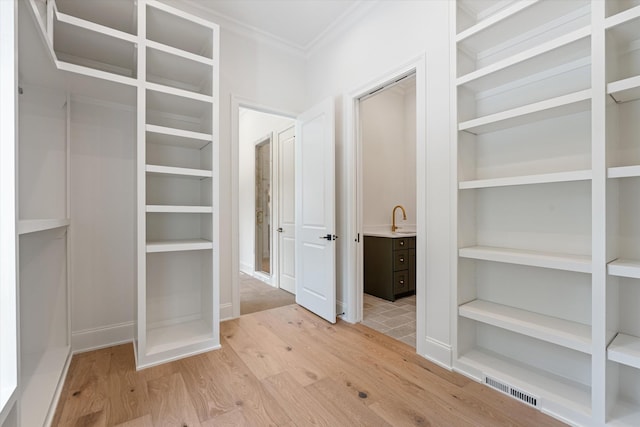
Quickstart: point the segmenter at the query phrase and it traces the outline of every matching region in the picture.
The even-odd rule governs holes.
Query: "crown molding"
[[[313,56],[320,48],[336,38],[355,25],[371,10],[379,4],[382,0],[359,0],[347,10],[316,38],[305,47],[305,53],[307,58]]]
[[[307,58],[312,55],[315,50],[353,25],[380,0],[358,0],[329,25],[326,29],[305,46],[297,44],[218,12],[205,6],[206,2],[195,0],[159,0],[165,3],[199,16],[204,16],[213,21],[222,28],[241,36],[282,50],[301,58]]]

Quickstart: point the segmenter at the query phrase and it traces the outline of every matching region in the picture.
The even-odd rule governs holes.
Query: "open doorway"
[[[357,107],[358,115],[359,174],[357,186],[361,195],[359,222],[363,237],[361,269],[358,273],[362,279],[362,323],[376,330],[412,346],[416,346],[416,292],[417,185],[416,162],[416,73],[409,73],[382,86],[359,98]]]
[[[283,135],[293,128],[295,121],[288,117],[267,113],[249,108],[239,107],[238,116],[238,239],[239,265],[238,278],[240,315],[264,310],[294,303],[295,296],[285,290],[287,281],[281,279],[282,252],[281,247],[282,233],[277,230],[282,229],[282,212],[286,210],[281,196],[283,184],[282,175],[287,176],[287,156],[283,161],[281,153]]]

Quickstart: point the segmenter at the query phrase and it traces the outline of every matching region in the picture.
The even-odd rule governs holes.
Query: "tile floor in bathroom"
[[[363,324],[384,334],[404,342],[415,348],[416,342],[416,295],[397,299],[394,303],[368,294],[364,294],[364,303]]]

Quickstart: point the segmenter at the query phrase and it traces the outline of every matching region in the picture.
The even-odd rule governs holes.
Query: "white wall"
[[[253,275],[255,260],[254,250],[255,244],[255,216],[254,212],[255,202],[255,143],[274,132],[279,131],[294,124],[295,120],[247,109],[241,108],[239,119],[239,209],[239,262],[241,271]]]
[[[406,92],[398,87],[382,91],[360,102],[360,120],[362,133],[363,197],[363,228],[389,228],[392,222],[391,215],[393,207],[399,204],[403,206],[407,214],[407,220],[403,221],[400,212],[397,216],[398,224],[402,226],[416,225],[416,149],[415,128],[416,124],[415,85]]]
[[[419,290],[418,297],[422,299],[427,309],[417,317],[424,317],[424,324],[418,324],[418,352],[446,365],[451,365],[451,275],[452,227],[455,221],[451,211],[450,132],[450,47],[449,43],[450,25],[450,2],[446,0],[408,1],[378,2],[350,28],[341,35],[315,49],[310,56],[308,66],[308,83],[310,91],[310,105],[328,97],[335,98],[337,114],[336,146],[338,207],[338,235],[345,235],[348,218],[346,216],[345,163],[342,122],[342,94],[351,92],[412,61],[422,54],[426,55],[426,117],[418,117],[418,126],[426,125],[426,159],[417,159],[426,166],[426,199],[422,208],[426,210],[426,224],[417,224],[426,229],[426,254],[416,261],[426,266],[426,289]],[[338,262],[338,299],[346,303],[347,266]],[[347,252],[352,237],[339,240],[338,259],[342,259]]]
[[[105,106],[72,98],[71,111],[71,202],[72,318],[72,342],[75,349],[99,346],[123,340],[131,339],[134,308],[134,237],[134,195],[135,109],[121,106]]]

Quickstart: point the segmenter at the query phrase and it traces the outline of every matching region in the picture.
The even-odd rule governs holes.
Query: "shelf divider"
[[[37,232],[50,230],[63,227],[66,227],[70,225],[70,220],[67,218],[62,218],[58,219],[44,219],[24,220],[20,220],[18,224],[18,233],[19,235]]]
[[[199,169],[188,168],[174,167],[156,165],[152,165],[146,164],[146,172],[152,174],[170,175],[191,177],[208,178],[212,178],[212,171]]]
[[[459,189],[472,189],[511,186],[540,184],[577,181],[586,181],[592,179],[592,170],[581,170],[579,171],[574,171],[522,176],[463,181],[459,182]]]
[[[530,104],[505,111],[466,121],[459,123],[458,128],[461,131],[465,131],[476,134],[486,133],[517,126],[554,117],[585,111],[590,107],[591,95],[591,89],[585,90]]]
[[[575,322],[536,313],[483,300],[475,300],[458,307],[460,316],[501,328],[588,354],[592,351],[591,326]]]
[[[213,249],[213,242],[203,239],[186,239],[184,240],[154,241],[147,242],[146,247],[146,253],[171,252],[201,250]]]
[[[456,35],[456,42],[458,43],[507,19],[541,0],[521,0],[523,1],[516,2],[511,6],[481,21],[469,28],[461,32]]]
[[[640,279],[640,260],[622,259],[617,259],[607,264],[608,274],[614,276],[622,277],[635,278]]]
[[[607,349],[607,356],[609,360],[639,369],[640,369],[640,338],[630,335],[619,333],[609,345]]]
[[[459,248],[459,256],[465,258],[514,264],[554,269],[584,273],[591,273],[591,257],[584,255],[575,255],[516,249],[482,246],[474,246]]]
[[[212,213],[212,206],[190,206],[168,205],[146,205],[146,213]]]
[[[609,83],[607,86],[607,93],[618,103],[623,103],[640,99],[640,75]]]

